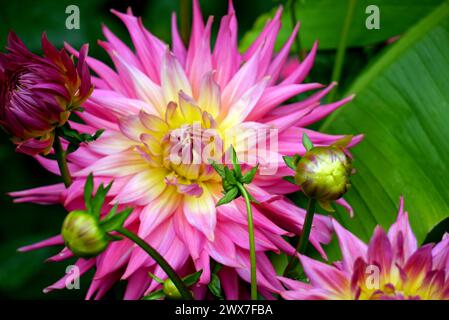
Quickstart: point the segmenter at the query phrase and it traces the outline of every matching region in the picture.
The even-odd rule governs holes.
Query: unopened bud
[[[319,201],[330,201],[339,199],[346,193],[350,186],[350,176],[352,173],[352,162],[350,157],[346,155],[345,151],[339,146],[332,145],[328,147],[315,147],[308,151],[300,160],[297,165],[295,178],[295,182],[301,187],[303,191],[308,197],[316,199]]]
[[[67,216],[64,221],[62,228],[62,236],[65,242],[65,244],[76,256],[85,258],[94,256],[102,252],[107,247],[109,240],[108,242],[107,234],[102,230],[96,217],[89,213],[82,211],[72,211]]]

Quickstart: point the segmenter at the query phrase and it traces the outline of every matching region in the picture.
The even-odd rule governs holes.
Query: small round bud
[[[182,298],[182,296],[181,294],[173,282],[170,278],[169,278],[165,280],[163,284],[163,291],[167,298],[175,300],[178,300]]]
[[[72,211],[67,216],[64,221],[62,228],[62,236],[65,242],[65,244],[76,256],[85,258],[94,256],[102,252],[107,246],[109,241],[108,241],[106,233],[102,230],[97,219],[92,215],[83,211]]]
[[[352,163],[351,159],[344,151],[341,147],[335,146],[327,147],[315,147],[308,151],[300,160],[297,165],[295,178],[295,182],[301,187],[303,191],[308,197],[316,199],[320,201],[328,201],[337,200],[346,193],[350,186],[350,176],[352,173]]]

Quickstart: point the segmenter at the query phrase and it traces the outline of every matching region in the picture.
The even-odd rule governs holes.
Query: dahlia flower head
[[[11,32],[8,37],[7,49],[9,53],[0,53],[0,124],[7,132],[13,136],[12,140],[17,146],[17,151],[31,155],[41,154],[48,154],[52,147],[54,136],[54,128],[65,123],[68,119],[71,111],[84,102],[92,91],[91,78],[85,59],[87,55],[87,45],[80,50],[79,59],[76,67],[65,49],[58,51],[48,40],[45,34],[42,35],[42,42],[43,58],[29,51],[15,33]]]
[[[259,163],[260,171],[247,189],[259,203],[252,205],[255,227],[258,290],[266,299],[283,290],[266,252],[294,254],[295,250],[283,237],[301,233],[306,212],[283,196],[299,189],[281,178],[293,172],[283,162],[282,155],[305,154],[300,138],[305,131],[316,146],[330,145],[344,136],[327,135],[304,129],[350,101],[352,97],[323,106],[319,102],[335,84],[326,87],[316,83],[302,83],[312,67],[317,48],[316,43],[307,57],[286,77],[280,80],[279,76],[288,57],[292,43],[299,29],[298,24],[280,52],[273,53],[274,44],[281,25],[281,9],[266,25],[260,35],[245,53],[239,53],[237,39],[237,23],[232,1],[226,16],[222,17],[214,49],[210,47],[212,16],[204,24],[198,1],[193,2],[193,25],[187,49],[180,38],[174,13],[172,19],[172,43],[170,47],[150,33],[130,10],[126,13],[111,11],[127,25],[135,50],[130,49],[104,25],[103,30],[106,40],[98,43],[109,53],[116,70],[91,57],[85,59],[97,76],[93,77],[94,92],[83,105],[84,112],[78,114],[86,124],[71,122],[71,126],[81,132],[92,133],[99,129],[105,129],[103,135],[94,142],[82,145],[76,152],[69,154],[68,159],[74,182],[67,190],[60,184],[11,193],[16,202],[32,202],[44,204],[62,203],[68,211],[83,209],[83,187],[89,174],[93,173],[96,184],[114,182],[107,198],[106,212],[116,203],[122,208],[133,206],[134,210],[125,223],[125,227],[136,233],[158,250],[181,276],[203,269],[199,282],[193,289],[196,299],[207,298],[207,286],[211,277],[211,260],[222,264],[218,274],[226,299],[249,298],[250,263],[247,219],[244,200],[240,198],[226,205],[215,207],[222,194],[221,180],[206,160],[191,163],[177,162],[170,155],[199,141],[200,145],[212,140],[212,150],[220,152],[234,145],[244,172]],[[79,259],[76,263],[82,273],[95,267],[95,274],[86,298],[101,298],[119,279],[128,281],[124,299],[137,299],[160,288],[160,284],[148,276],[149,272],[165,280],[166,275],[145,252],[125,238],[110,244],[106,250],[95,258]],[[329,218],[317,214],[309,241],[325,257],[321,245],[330,242],[332,227]],[[246,130],[276,130],[246,145],[237,143],[248,135]],[[58,235],[44,241],[21,249],[24,251],[63,243],[62,236]],[[59,172],[55,161],[36,156],[37,160],[55,175]],[[322,88],[302,101],[281,105],[287,100],[301,93]],[[73,254],[66,248],[49,260],[58,261],[70,258]],[[44,290],[65,288],[65,277]],[[277,148],[271,148],[268,142],[274,134]],[[349,146],[359,143],[362,136],[353,137]],[[188,156],[195,158],[197,154],[189,149]],[[208,135],[209,129],[214,129],[213,140]],[[338,203],[351,210],[341,198]],[[78,54],[74,48],[66,46],[74,55]],[[207,141],[193,137],[204,136]]]
[[[418,247],[417,240],[409,224],[408,213],[404,211],[404,203],[402,197],[396,222],[392,225],[387,234],[379,225],[375,228],[374,233],[368,245],[340,225],[334,219],[332,222],[337,235],[343,259],[331,265],[301,255],[300,259],[305,273],[310,283],[306,283],[285,278],[280,278],[289,290],[280,293],[285,299],[318,300],[352,300],[356,299],[365,300],[396,300],[411,299],[440,300],[449,300],[449,234],[445,234],[441,242],[435,244],[428,244]]]

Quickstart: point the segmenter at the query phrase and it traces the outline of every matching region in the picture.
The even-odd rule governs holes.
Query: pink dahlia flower
[[[58,51],[47,39],[44,33],[42,37],[42,46],[44,57],[37,56],[29,51],[15,33],[10,32],[7,45],[8,53],[0,53],[0,125],[13,136],[13,141],[17,146],[17,151],[32,155],[50,152],[54,137],[53,130],[56,126],[64,124],[70,115],[70,111],[77,107],[85,101],[92,91],[90,75],[85,60],[87,53],[87,45],[81,49],[77,66],[73,62],[65,50]]]
[[[449,299],[449,280],[448,276],[449,258],[449,237],[447,233],[442,241],[436,245],[430,244],[418,247],[417,240],[409,224],[408,214],[403,210],[403,198],[401,200],[398,217],[387,233],[379,226],[375,229],[374,234],[368,245],[333,220],[333,225],[338,238],[343,258],[332,266],[304,256],[300,257],[305,273],[310,281],[308,284],[285,278],[280,278],[289,290],[282,292],[282,296],[287,299],[350,299],[370,300],[387,299],[418,299],[441,300]]]
[[[130,206],[135,208],[125,225],[156,248],[181,275],[203,269],[199,285],[195,290],[195,298],[204,298],[211,277],[210,264],[212,260],[223,266],[218,274],[227,299],[244,297],[238,287],[250,278],[249,248],[245,205],[242,199],[216,208],[215,204],[222,195],[221,181],[206,159],[194,162],[178,162],[170,156],[187,147],[187,156],[194,158],[198,155],[189,148],[194,144],[214,141],[226,151],[230,145],[225,134],[239,132],[233,138],[242,139],[247,129],[276,129],[278,150],[262,146],[271,136],[258,143],[256,156],[249,155],[256,145],[243,146],[235,145],[239,159],[243,159],[243,170],[258,163],[267,171],[272,167],[276,168],[267,175],[259,174],[247,189],[260,203],[253,206],[255,226],[258,290],[268,298],[283,289],[266,254],[270,252],[293,254],[295,249],[282,237],[301,233],[305,212],[283,196],[297,189],[281,178],[293,173],[283,162],[281,155],[304,154],[300,139],[304,130],[316,145],[328,145],[342,138],[302,129],[350,101],[352,97],[327,105],[320,105],[320,100],[329,92],[333,84],[302,101],[281,106],[283,102],[303,92],[323,87],[316,83],[302,84],[312,66],[316,51],[316,44],[305,60],[283,80],[279,81],[279,75],[298,29],[298,25],[282,50],[274,55],[273,48],[280,26],[281,10],[269,21],[259,37],[243,55],[238,51],[236,16],[231,2],[228,14],[221,19],[215,47],[210,49],[211,16],[204,25],[198,2],[193,3],[193,28],[188,48],[181,42],[174,15],[172,28],[173,40],[171,48],[145,29],[141,20],[132,15],[131,10],[126,14],[113,11],[127,26],[136,52],[130,49],[107,28],[103,27],[106,42],[100,42],[113,60],[116,72],[96,59],[87,58],[87,62],[97,76],[92,79],[96,89],[83,106],[85,111],[79,114],[86,124],[71,123],[72,127],[91,134],[100,128],[106,130],[100,138],[69,155],[69,165],[75,182],[67,190],[60,184],[12,193],[17,202],[33,202],[45,204],[61,203],[69,210],[83,208],[82,191],[88,174],[93,172],[96,184],[114,181],[108,199],[110,205]],[[126,239],[113,243],[98,257],[76,262],[82,273],[94,267],[96,272],[86,298],[99,298],[119,279],[127,279],[126,299],[137,299],[161,286],[148,276],[148,271],[163,279],[167,276],[141,249]],[[329,218],[317,215],[310,238],[311,243],[325,257],[321,244],[330,242],[331,226]],[[58,235],[43,242],[23,248],[27,250],[64,243]],[[43,166],[57,174],[56,162],[37,157]],[[72,256],[67,248],[49,260],[58,261]],[[65,288],[64,278],[45,290]],[[356,144],[362,137],[356,137],[350,145]],[[207,133],[214,129],[213,140]],[[263,154],[270,153],[270,162]],[[343,199],[340,204],[349,208]]]

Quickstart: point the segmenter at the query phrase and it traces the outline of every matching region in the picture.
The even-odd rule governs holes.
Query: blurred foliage
[[[358,0],[356,5],[355,12],[348,39],[348,47],[360,47],[375,44],[401,34],[432,10],[438,6],[443,0]],[[344,0],[296,0],[296,17],[301,23],[301,45],[305,48],[310,49],[315,41],[319,41],[320,49],[333,49],[337,48],[340,36],[339,32],[342,28],[348,5],[348,1]],[[247,48],[262,30],[267,20],[274,16],[277,7],[270,12],[260,16],[251,31],[246,34],[239,47],[243,50]],[[290,35],[293,28],[290,11],[290,6],[287,6],[282,17],[283,27],[277,39],[276,49],[280,49]],[[379,9],[381,20],[380,30],[368,30],[365,26],[367,15],[365,9],[371,5],[376,5]]]

